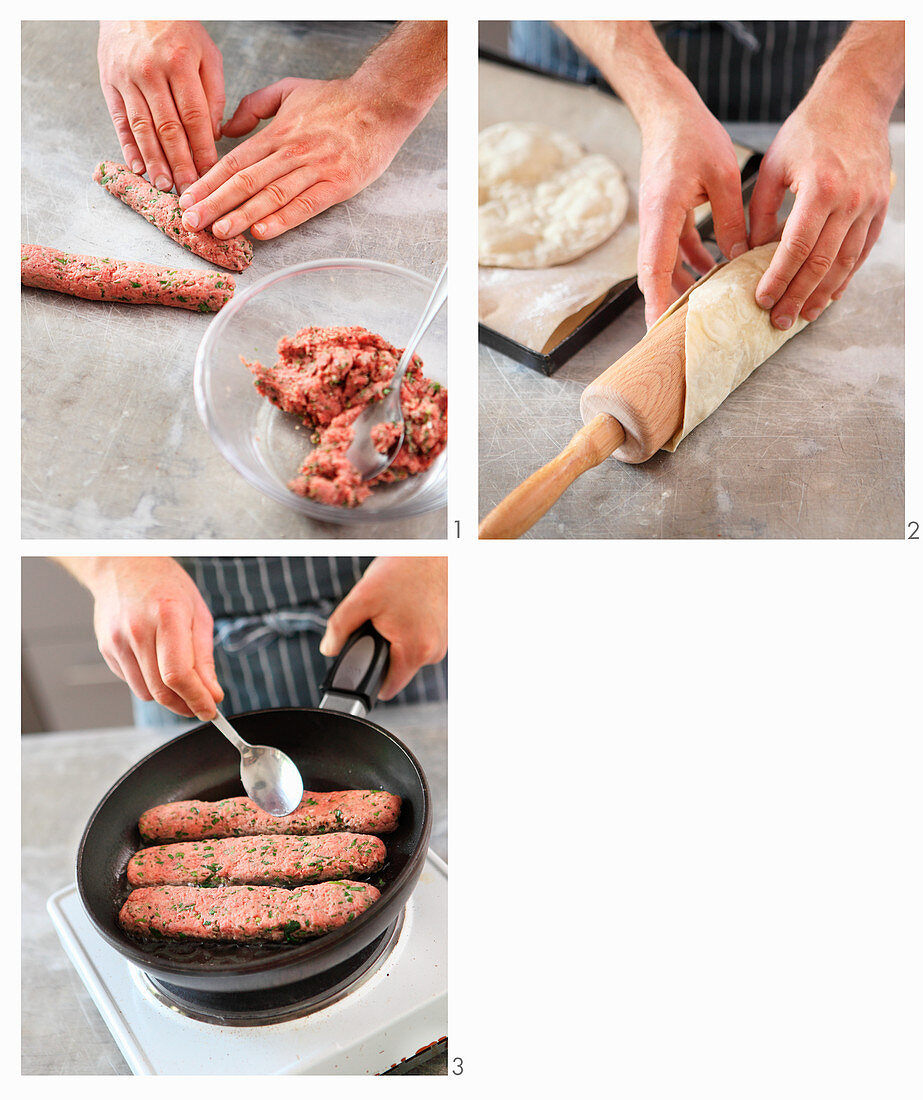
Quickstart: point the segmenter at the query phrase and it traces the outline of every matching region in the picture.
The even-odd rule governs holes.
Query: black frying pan
[[[349,959],[379,936],[397,919],[423,868],[431,829],[432,811],[428,785],[417,759],[398,739],[363,717],[328,708],[332,705],[363,712],[375,698],[387,665],[387,644],[368,624],[351,637],[327,680],[321,708],[294,708],[257,711],[233,716],[233,724],[247,741],[279,747],[296,761],[307,790],[384,789],[403,798],[398,830],[383,837],[389,855],[384,869],[369,878],[381,891],[381,898],[349,925],[304,943],[256,945],[136,940],[122,931],[116,917],[129,890],[125,873],[129,857],[143,845],[136,823],[143,810],[165,802],[197,798],[210,801],[243,793],[239,775],[239,755],[210,722],[181,735],[146,756],[115,783],[91,815],[77,855],[77,885],[84,907],[97,930],[117,951],[147,973],[175,986],[217,992],[268,990],[312,978]]]

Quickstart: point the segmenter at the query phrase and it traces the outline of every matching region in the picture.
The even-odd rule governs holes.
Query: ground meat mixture
[[[193,886],[153,886],[133,890],[121,908],[118,921],[125,931],[143,938],[194,939],[245,942],[258,941],[295,942],[324,934],[351,922],[380,898],[380,892],[368,883],[343,880],[289,890],[270,886],[228,886],[213,888]]]
[[[280,408],[298,416],[313,430],[314,447],[289,487],[298,494],[328,505],[355,506],[370,496],[372,486],[403,480],[428,468],[445,448],[447,436],[447,393],[444,387],[423,376],[421,359],[414,355],[401,384],[401,401],[405,424],[405,439],[392,465],[381,475],[365,484],[345,456],[353,437],[352,424],[365,407],[385,397],[402,352],[380,337],[359,326],[309,327],[279,341],[277,362],[271,367],[240,357],[255,377],[258,392]],[[395,440],[400,428],[385,422],[373,429],[374,446],[384,454]]]
[[[317,836],[269,835],[227,838],[160,845],[143,849],[133,855],[127,867],[128,883],[133,886],[174,885],[190,884],[210,887],[221,885],[266,885],[291,886],[370,874],[384,866],[386,847],[378,837],[344,832]]]
[[[146,841],[189,840],[267,834],[315,835],[339,832],[374,834],[393,832],[397,827],[401,806],[401,797],[379,790],[348,790],[335,792],[305,792],[299,805],[291,814],[281,817],[270,815],[246,797],[236,796],[213,802],[186,800],[159,805],[145,811],[139,818],[139,832]]]
[[[44,246],[23,244],[21,248],[21,280],[24,285],[58,292],[85,299],[141,304],[157,304],[201,312],[217,312],[233,295],[236,286],[233,277],[224,273],[167,268],[135,261],[124,261],[67,252]]]
[[[218,239],[208,230],[194,231],[186,229],[182,223],[182,212],[179,207],[179,197],[171,192],[161,192],[142,177],[130,171],[127,166],[111,161],[105,161],[97,165],[93,178],[112,194],[120,199],[184,248],[217,265],[240,272],[252,261],[253,249],[251,242],[241,235],[225,240]]]

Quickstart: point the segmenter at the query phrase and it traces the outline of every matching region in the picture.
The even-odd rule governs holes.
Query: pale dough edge
[[[789,330],[779,330],[771,324],[769,312],[758,306],[754,297],[757,284],[769,265],[779,242],[771,242],[753,249],[708,275],[692,288],[688,298],[685,345],[686,395],[682,427],[662,449],[672,452],[687,435],[721,405],[728,395],[785,343],[809,323],[799,317]]]

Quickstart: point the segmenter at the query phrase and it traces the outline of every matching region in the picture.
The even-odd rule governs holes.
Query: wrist
[[[88,557],[84,556],[75,556],[71,557],[56,557],[52,559],[60,565],[88,590],[94,594],[106,577],[110,574],[114,558],[101,556]]]
[[[447,67],[446,44],[446,24],[442,22],[419,22],[410,21],[400,24],[371,54],[345,83],[365,101],[380,120],[412,129],[421,121],[446,85]]]
[[[829,108],[832,103],[852,119],[863,118],[887,126],[904,84],[904,26],[902,22],[857,21],[851,25],[837,47],[822,67],[805,98]]]

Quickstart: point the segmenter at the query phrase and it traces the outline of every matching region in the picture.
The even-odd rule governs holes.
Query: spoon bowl
[[[272,816],[281,817],[292,813],[300,803],[304,792],[303,781],[298,768],[286,754],[270,746],[252,745],[242,739],[221,712],[217,711],[213,723],[219,730],[239,751],[241,758],[240,773],[243,786],[247,794],[256,805]]]

